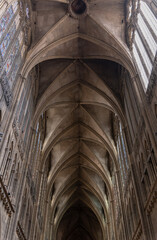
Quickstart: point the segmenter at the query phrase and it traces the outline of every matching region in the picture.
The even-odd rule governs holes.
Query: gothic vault
[[[157,102],[157,59],[156,55],[157,47],[157,4],[155,0],[19,0],[0,0],[0,156],[0,240],[135,240],[157,240]]]

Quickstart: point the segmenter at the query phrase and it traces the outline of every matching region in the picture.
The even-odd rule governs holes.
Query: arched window
[[[139,11],[137,17],[136,30],[135,28],[133,43],[132,49],[133,55],[135,59],[140,77],[141,77],[143,86],[146,92],[149,83],[149,79],[153,68],[153,63],[156,55],[157,49],[157,44],[156,40],[157,34],[157,20],[155,16],[146,2],[140,0],[139,5]]]

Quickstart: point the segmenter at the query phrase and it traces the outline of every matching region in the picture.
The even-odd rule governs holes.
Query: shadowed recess
[[[91,209],[86,206],[83,202],[79,201],[77,201],[64,215],[59,225],[57,233],[57,240],[91,240],[102,239],[102,233],[100,225],[95,215],[91,210]]]

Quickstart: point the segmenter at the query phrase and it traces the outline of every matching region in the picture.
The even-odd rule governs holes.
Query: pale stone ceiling
[[[44,166],[45,161],[50,161],[50,170],[48,178],[48,194],[52,193],[51,221],[53,225],[52,231],[55,240],[69,240],[76,239],[93,240],[104,239],[105,231],[105,225],[113,213],[109,208],[110,201],[113,197],[113,191],[111,179],[113,172],[118,168],[116,147],[114,137],[114,121],[116,114],[124,125],[126,120],[123,115],[123,96],[122,91],[124,82],[121,74],[125,66],[132,76],[134,75],[134,70],[129,52],[125,43],[125,1],[119,0],[107,0],[88,1],[88,12],[86,16],[74,18],[68,14],[69,2],[65,0],[51,1],[39,1],[33,1],[33,9],[32,16],[35,22],[32,48],[29,51],[26,63],[23,69],[23,73],[26,77],[30,71],[35,65],[38,70],[39,78],[37,84],[37,104],[34,122],[37,121],[42,112],[46,112],[46,128],[45,139],[42,154],[42,165]]]

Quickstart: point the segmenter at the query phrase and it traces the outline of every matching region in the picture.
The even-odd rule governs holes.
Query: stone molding
[[[20,240],[27,240],[24,233],[22,228],[19,222],[18,222],[16,230],[17,235],[19,239]]]
[[[154,208],[157,202],[157,187],[156,189],[152,191],[152,194],[150,198],[149,203],[147,207],[147,215],[150,215]]]
[[[140,240],[140,239],[142,235],[142,229],[141,224],[139,224],[136,231],[135,236],[134,235],[133,240]]]
[[[17,141],[19,134],[20,130],[19,125],[19,123],[16,117],[15,118],[12,125],[13,129],[14,135]]]
[[[14,214],[14,209],[10,199],[8,193],[2,180],[1,175],[0,178],[0,202],[1,200],[7,213],[10,218],[12,214],[13,212]]]
[[[22,29],[24,33],[24,44],[28,47],[30,45],[31,37],[31,27],[30,12],[30,7],[28,1],[20,0],[18,0],[20,10],[19,15],[20,13],[20,20],[22,23]],[[28,16],[26,12],[26,7],[27,9],[28,7],[29,17]]]
[[[134,33],[136,29],[137,16],[139,12],[140,8],[139,0],[135,0],[135,1],[128,0],[126,6],[126,16],[127,14],[126,19],[126,38],[127,44],[130,50],[132,50],[132,46],[134,38]],[[131,16],[129,11],[130,10],[129,7],[131,6]]]
[[[20,155],[21,159],[24,160],[24,154],[25,150],[24,146],[24,142],[21,136],[20,135],[20,128],[19,123],[17,118],[15,116],[15,118],[12,125],[13,130],[15,138],[18,143],[18,148]]]
[[[0,82],[1,82],[1,84],[5,100],[7,107],[10,107],[11,106],[13,97],[12,94],[8,81],[7,77],[5,76],[3,76]]]

